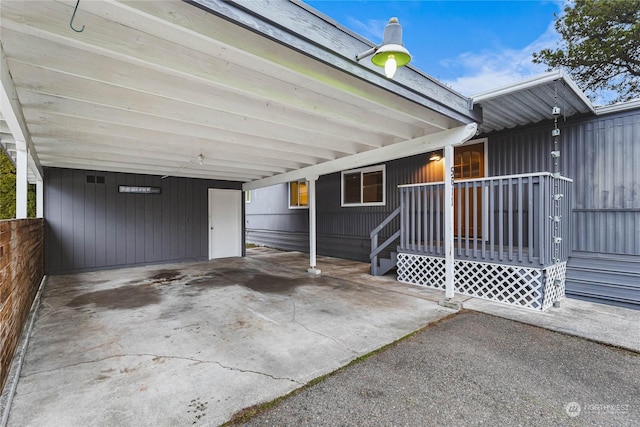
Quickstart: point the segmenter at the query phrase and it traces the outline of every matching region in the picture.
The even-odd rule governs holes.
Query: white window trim
[[[386,165],[382,164],[383,165],[378,165],[369,167],[344,171],[341,172],[341,196],[340,194],[341,207],[350,207],[373,206],[386,206]],[[352,174],[358,172],[362,175],[363,173],[374,172],[378,171],[382,171],[382,202],[358,203],[344,203],[344,174]],[[362,200],[362,179],[361,182],[361,189],[360,200]]]
[[[301,180],[294,181],[290,181],[286,183],[288,191],[288,208],[291,209],[309,209],[308,205],[306,206],[292,206],[291,203],[291,182],[296,182],[300,183],[303,182],[307,184],[307,189],[308,187],[308,181],[304,179],[299,179]]]

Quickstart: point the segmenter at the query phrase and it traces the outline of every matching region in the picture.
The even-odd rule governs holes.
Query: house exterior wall
[[[170,177],[163,179],[159,176],[53,168],[45,168],[44,191],[45,218],[47,218],[45,259],[47,273],[53,274],[176,261],[201,260],[208,258],[208,188],[241,189],[241,183],[235,182]],[[119,185],[161,187],[161,194],[130,194],[117,192]],[[104,177],[104,183],[87,183],[87,176]]]
[[[640,164],[640,110],[630,110],[599,116],[591,115],[560,120],[560,170],[563,176],[573,179],[572,254],[567,275],[567,294],[585,299],[604,300],[620,305],[637,307],[640,303],[640,171],[636,165]],[[340,173],[320,177],[317,184],[317,209],[318,253],[368,262],[370,249],[369,232],[399,205],[398,185],[442,180],[442,170],[439,162],[429,162],[426,154],[386,163],[386,206],[347,208],[340,207]],[[550,153],[553,148],[552,130],[553,122],[547,122],[481,135],[488,138],[487,176],[494,176],[554,171]],[[284,249],[308,251],[308,224],[303,218],[308,211],[287,211],[286,185],[254,191],[256,200],[247,211],[247,240]],[[266,209],[281,209],[282,216],[277,216]],[[283,200],[272,196],[278,192],[285,195]],[[288,246],[280,246],[280,240],[287,238]],[[253,218],[261,218],[258,229]]]
[[[264,244],[286,250],[303,251],[308,251],[308,209],[288,209],[288,184],[280,184],[265,188],[251,191],[251,202],[245,204],[245,217],[246,237],[247,243]]]
[[[370,242],[369,233],[392,212],[400,203],[400,196],[397,190],[398,185],[420,182],[437,181],[442,175],[441,166],[429,162],[426,154],[387,162],[386,167],[386,206],[341,207],[340,173],[321,176],[316,184],[317,208],[317,246],[318,254],[369,262]],[[266,245],[287,250],[308,251],[308,209],[288,209],[288,184],[282,184],[252,191],[252,201],[246,205],[246,220],[247,242]],[[400,225],[396,220],[396,228]]]
[[[14,354],[20,340],[21,334],[44,274],[44,219],[21,219],[19,220],[6,220],[0,221],[0,369],[0,390],[2,390],[9,374]]]

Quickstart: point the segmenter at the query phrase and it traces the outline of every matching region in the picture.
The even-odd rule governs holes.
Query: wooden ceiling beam
[[[138,141],[143,144],[153,144],[157,142],[171,143],[186,150],[214,149],[218,147],[234,150],[240,153],[246,152],[251,154],[253,150],[265,149],[274,151],[284,158],[295,159],[297,155],[303,156],[307,159],[314,158],[318,161],[331,160],[339,157],[334,151],[325,149],[321,147],[307,147],[297,144],[290,144],[280,141],[252,136],[247,136],[219,130],[213,134],[207,131],[199,131],[191,127],[187,127],[171,132],[167,129],[161,129],[134,127],[108,121],[108,117],[101,120],[88,119],[75,116],[68,116],[46,111],[39,111],[34,117],[34,124],[30,126],[35,139],[38,136],[54,136],[78,143],[89,141],[92,135],[101,134],[112,139],[125,138]]]
[[[141,169],[138,164],[125,161],[99,161],[83,159],[64,158],[60,159],[55,159],[56,163],[56,167],[62,168],[81,169],[101,171],[124,172],[128,173],[164,176],[166,175],[170,176],[195,177],[210,179],[217,179],[247,182],[261,178],[256,174],[251,174],[247,175],[233,172],[218,171],[214,169],[207,170],[202,168],[185,168],[179,169],[178,167],[157,165],[151,165]],[[54,159],[46,158],[47,161]]]
[[[53,3],[39,6],[47,9],[39,15],[27,15],[23,9],[13,10],[12,1],[2,7],[5,28],[88,52],[93,52],[103,57],[130,63],[178,77],[207,84],[217,84],[236,90],[243,90],[245,95],[259,97],[263,100],[277,100],[292,107],[296,102],[304,108],[308,102],[296,100],[296,91],[304,90],[306,98],[323,95],[352,104],[352,108],[359,108],[391,118],[395,116],[444,129],[452,126],[451,120],[438,113],[402,99],[387,91],[378,89],[358,79],[343,74],[331,67],[324,66],[313,59],[271,42],[266,45],[268,60],[222,43],[215,39],[164,20],[160,26],[157,19],[139,11],[137,18],[148,17],[137,21],[135,28],[127,23],[113,25],[113,18],[130,22],[132,17],[100,10],[106,7],[127,7],[126,11],[137,10],[118,2],[88,2],[84,9],[86,25],[94,28],[90,36],[77,37],[58,25],[60,20],[68,18],[67,12]],[[153,4],[159,2],[141,2],[137,7],[158,7],[171,8],[165,14],[170,17],[178,14],[186,25],[197,21],[197,30],[215,27],[220,28],[238,38],[239,28],[231,23],[186,4],[182,6],[177,2]],[[266,40],[250,32],[244,32],[243,37],[250,38],[250,45],[263,45]],[[283,57],[290,58],[289,68],[274,62]],[[90,8],[96,8],[108,18],[90,13]],[[269,84],[264,84],[263,78],[270,78]],[[341,118],[334,113],[334,119]]]
[[[219,130],[306,146],[315,141],[322,141],[322,147],[344,154],[353,154],[374,147],[382,146],[385,139],[369,133],[351,134],[347,128],[344,135],[328,132],[329,127],[325,125],[325,130],[310,131],[222,112],[215,112],[186,103],[109,85],[49,71],[33,73],[31,66],[19,63],[12,63],[15,69],[21,72],[20,84],[23,92],[28,91],[62,99],[50,105],[41,100],[33,100],[45,108],[54,105],[56,110],[61,108],[65,99],[86,103],[84,108],[77,109],[75,113],[80,117],[97,114],[98,110],[110,109],[106,116],[112,121],[136,127],[147,127],[162,128],[176,126],[196,132],[211,135]],[[27,100],[29,95],[25,94],[25,110],[29,107]]]
[[[323,175],[384,162],[392,160],[424,153],[442,148],[448,145],[459,145],[476,135],[477,123],[467,125],[395,144],[391,146],[381,148],[308,167],[244,184],[242,189],[250,190],[301,179],[313,179]]]
[[[32,140],[19,99],[14,81],[10,71],[7,58],[4,51],[3,45],[0,42],[0,115],[12,134],[12,139],[15,144],[17,150],[26,151],[29,172],[33,174],[39,180],[43,180],[43,170]]]

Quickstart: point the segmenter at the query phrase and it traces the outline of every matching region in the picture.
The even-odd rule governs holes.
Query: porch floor
[[[443,297],[443,292],[399,284],[393,276],[373,277],[368,274],[368,264],[323,257],[317,259],[323,274],[317,278],[306,274],[307,254],[259,249],[249,250],[249,257],[116,270],[50,277],[46,283],[9,416],[8,426],[220,425],[241,409],[275,399],[374,350],[453,313],[433,302]],[[573,300],[563,302],[561,308],[541,313],[463,297],[465,307],[537,325],[640,351],[637,329],[640,312]],[[370,417],[359,420],[344,418],[342,424],[362,425],[373,422]],[[348,401],[339,401],[329,406],[350,413]],[[400,383],[384,387],[403,399]],[[464,339],[451,335],[452,340],[464,346]],[[451,383],[447,387],[465,387],[464,383]],[[545,331],[534,329],[536,338]],[[441,371],[459,370],[461,365]],[[508,348],[499,357],[510,354]]]

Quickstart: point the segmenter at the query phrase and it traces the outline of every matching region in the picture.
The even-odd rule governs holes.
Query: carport
[[[209,229],[209,244],[181,253],[142,255],[126,260],[112,259],[101,252],[122,252],[135,243],[127,241],[122,248],[107,242],[112,227],[122,242],[136,233],[135,244],[148,250],[159,245],[151,234],[177,225],[151,222],[157,210],[166,210],[164,201],[158,206],[136,201],[132,212],[91,217],[101,193],[79,187],[107,181],[107,194],[101,202],[107,206],[123,203],[122,187],[136,193],[173,192],[186,195],[198,182],[172,183],[171,179],[194,178],[212,188],[240,191],[305,178],[312,190],[317,176],[459,144],[473,136],[482,114],[467,99],[410,66],[400,68],[392,81],[367,60],[356,61],[355,56],[374,45],[300,2],[225,2],[212,0],[180,1],[104,2],[68,1],[2,1],[2,143],[16,163],[18,172],[18,217],[26,215],[26,182],[38,183],[38,210],[47,220],[48,253],[69,253],[72,260],[53,269],[59,272],[216,257],[211,247],[218,229],[211,226],[211,219],[197,217],[192,228],[175,232],[180,238],[197,239]],[[87,241],[83,232],[64,222],[66,217],[105,234]],[[315,267],[315,245],[311,228],[310,267]],[[209,197],[193,189],[194,205]],[[94,250],[98,253],[86,262],[83,254]],[[221,215],[242,216],[240,208]],[[146,220],[133,220],[127,215],[144,215]],[[316,211],[309,209],[312,225]],[[179,196],[167,204],[181,203]],[[49,268],[56,264],[48,257]]]
[[[311,190],[318,176],[460,144],[474,135],[482,113],[467,99],[412,67],[401,67],[392,81],[367,60],[356,61],[356,56],[375,45],[296,0],[270,3],[207,0],[187,1],[3,1],[0,22],[0,142],[17,166],[17,218],[27,217],[27,183],[36,184],[38,217],[30,236],[39,236],[28,243],[37,253],[23,253],[14,264],[25,272],[23,258],[31,258],[37,266],[44,245],[45,271],[62,298],[92,294],[72,311],[70,320],[91,320],[93,304],[117,304],[109,312],[116,324],[125,320],[117,314],[128,309],[124,292],[113,301],[110,289],[128,290],[136,278],[139,298],[156,305],[148,290],[162,287],[162,270],[172,263],[202,262],[214,258],[243,255],[243,191],[298,179],[307,179]],[[65,281],[66,274],[109,275],[132,266],[156,271],[158,278],[130,277],[123,282],[88,280],[86,289]],[[19,310],[4,303],[5,312],[26,312],[38,281],[27,279]],[[294,265],[306,280],[305,266],[317,270],[312,226],[308,262]],[[11,318],[12,340],[20,334],[22,324]],[[47,339],[66,341],[66,334],[52,334]],[[136,316],[146,317],[145,307],[138,307]],[[310,224],[314,224],[315,210],[310,208]],[[95,352],[110,344],[96,343]],[[248,268],[240,257],[232,261]]]
[[[306,254],[259,250],[244,257],[53,276],[48,279],[9,416],[9,425],[21,426],[218,425],[228,420],[236,411],[277,398],[370,352],[403,337],[428,324],[454,312],[431,301],[437,291],[411,290],[389,278],[371,278],[367,264],[335,259],[320,258],[327,267],[321,276],[311,276],[304,272]]]

